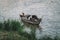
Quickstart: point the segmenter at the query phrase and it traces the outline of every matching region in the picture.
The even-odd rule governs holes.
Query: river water
[[[60,36],[60,0],[12,0],[14,1],[10,0],[0,0],[0,13],[1,17],[0,15],[0,20],[13,19],[18,19],[19,21],[19,13],[20,15],[23,11],[25,14],[31,14],[31,15],[35,14],[36,15],[40,18],[42,18],[42,21],[40,25],[42,27],[42,31],[41,35],[38,29],[36,31],[36,36],[38,39],[43,36],[51,36],[52,38],[56,36],[56,35]],[[5,19],[3,19],[4,16]],[[27,30],[28,30],[28,29],[27,28]]]

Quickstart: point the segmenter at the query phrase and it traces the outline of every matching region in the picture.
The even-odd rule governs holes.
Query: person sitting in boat
[[[25,14],[23,12],[21,16],[20,14],[20,17],[24,17]]]
[[[28,20],[33,21],[37,21],[38,19],[36,15],[29,15],[27,18]]]
[[[32,19],[31,17],[30,20],[35,22],[39,20],[38,19],[36,15],[32,15]]]
[[[38,17],[36,15],[32,15],[32,19],[33,18],[38,20]]]
[[[20,14],[21,19],[23,16],[23,19],[29,20],[31,19],[29,19],[31,15],[25,15],[23,12],[22,15]]]
[[[27,19],[32,15],[25,15],[23,12],[21,16],[20,14],[20,17],[26,17]]]

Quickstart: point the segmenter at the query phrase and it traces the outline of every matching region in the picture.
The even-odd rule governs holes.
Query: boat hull
[[[26,20],[28,19],[24,17],[21,17],[22,22],[24,22],[35,25],[39,25],[41,21],[41,19],[40,19],[37,21]]]

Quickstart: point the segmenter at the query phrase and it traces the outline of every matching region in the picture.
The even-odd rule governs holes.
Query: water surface
[[[2,16],[6,19],[5,20],[7,19],[18,19],[19,21],[19,13],[20,15],[23,11],[25,14],[31,14],[31,15],[35,14],[36,15],[40,18],[42,18],[42,21],[40,25],[42,28],[42,34],[39,33],[39,31],[38,29],[36,33],[37,35],[36,34],[37,38],[41,38],[40,37],[45,35],[50,36],[53,38],[53,37],[57,35],[60,36],[60,0],[22,0],[24,1],[20,0],[12,0],[14,1],[10,0],[0,0],[0,16],[1,14],[0,19],[0,20],[4,20],[1,16]],[[28,30],[28,29],[27,28],[27,30]]]

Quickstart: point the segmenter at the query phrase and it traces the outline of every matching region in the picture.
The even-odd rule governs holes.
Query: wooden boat
[[[35,25],[39,25],[42,19],[40,18],[39,20],[39,17],[37,21],[32,21],[27,19],[27,17],[30,15],[26,15],[22,14],[24,15],[20,15],[22,23],[23,22],[24,22]],[[32,18],[32,20],[33,20],[33,19]]]

